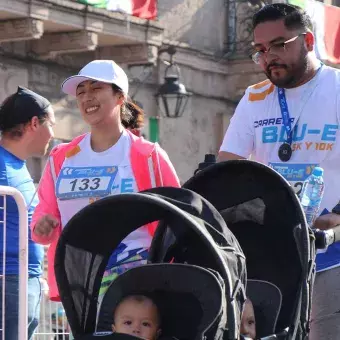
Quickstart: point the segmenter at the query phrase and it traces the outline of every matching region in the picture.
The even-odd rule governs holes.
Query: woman
[[[35,187],[26,165],[26,160],[34,156],[44,156],[47,151],[49,143],[53,135],[54,113],[50,103],[47,99],[28,89],[19,86],[17,91],[11,95],[1,104],[0,113],[0,185],[16,188],[23,196],[27,206],[28,221],[30,222],[37,203],[35,197]],[[4,216],[4,210],[0,209],[0,221],[6,221],[6,236],[1,223],[0,228],[0,315],[4,312],[5,332],[4,339],[11,340],[18,340],[18,320],[19,306],[18,301],[20,272],[19,267],[19,210],[13,197],[9,196],[6,200],[6,216]],[[42,272],[42,266],[44,254],[43,247],[33,242],[29,231],[28,236],[28,281],[27,285],[28,339],[31,340],[38,325],[39,318],[41,291],[40,279]],[[5,206],[4,197],[0,197],[0,207]],[[3,307],[2,294],[3,289],[5,289],[5,299]],[[5,280],[3,276],[3,261],[5,261]],[[5,236],[6,248],[2,247]],[[0,338],[3,338],[2,330],[0,330]]]
[[[48,281],[50,289],[50,299],[58,301],[59,297],[54,274],[54,256],[57,242],[63,228],[74,214],[96,200],[109,195],[139,191],[158,186],[179,186],[179,181],[175,171],[166,153],[159,146],[136,136],[130,132],[128,128],[137,128],[141,126],[143,114],[141,110],[127,99],[128,89],[128,79],[125,73],[115,62],[108,60],[95,60],[86,65],[78,74],[67,79],[62,85],[62,89],[65,93],[76,97],[78,106],[84,120],[90,127],[91,132],[78,137],[69,143],[57,146],[51,153],[50,158],[42,177],[38,191],[40,202],[36,209],[31,226],[34,240],[42,244],[51,244],[48,253]],[[105,275],[101,293],[105,291],[106,286],[121,272],[129,268],[146,262],[147,253],[154,230],[154,225],[140,228],[126,238],[111,257]]]

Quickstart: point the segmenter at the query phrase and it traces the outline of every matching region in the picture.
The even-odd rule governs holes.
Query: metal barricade
[[[42,280],[42,296],[40,308],[40,318],[38,327],[33,337],[34,340],[72,340],[69,332],[69,327],[64,310],[60,302],[54,302],[49,299],[48,294],[48,287],[46,281]]]
[[[19,221],[19,255],[18,253],[19,261],[19,294],[18,325],[18,339],[23,340],[27,340],[27,294],[28,272],[28,219],[26,205],[24,198],[20,192],[15,188],[4,186],[0,186],[0,196],[3,200],[3,204],[0,208],[3,214],[3,218],[0,222],[3,234],[3,262],[1,279],[2,281],[2,315],[1,324],[2,340],[6,340],[5,327],[5,319],[6,279],[5,271],[6,265],[6,231],[7,199],[9,196],[13,197],[18,207]]]
[[[5,316],[6,310],[5,306],[6,298],[6,278],[5,274],[6,262],[6,251],[7,247],[6,236],[7,227],[6,223],[7,211],[7,198],[12,196],[15,201],[18,208],[19,220],[19,252],[18,256],[19,262],[19,284],[18,288],[19,292],[18,305],[18,339],[23,340],[27,340],[27,322],[28,312],[27,308],[28,280],[28,220],[26,204],[23,196],[17,189],[6,186],[0,186],[0,196],[4,204],[0,205],[0,230],[3,234],[3,242],[2,246],[3,250],[3,259],[2,271],[3,275],[0,274],[0,279],[2,282],[2,312],[0,326],[1,335],[0,340],[6,340],[5,327]],[[48,287],[46,281],[41,279],[42,292],[41,296],[40,313],[40,318],[38,327],[33,337],[34,340],[71,340],[71,336],[69,330],[69,326],[61,303],[51,301],[48,297]],[[1,214],[3,217],[1,220]]]

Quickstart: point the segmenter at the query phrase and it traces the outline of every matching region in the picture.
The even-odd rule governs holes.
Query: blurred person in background
[[[12,187],[20,191],[24,198],[28,209],[28,222],[30,223],[34,210],[38,202],[35,196],[35,186],[26,166],[26,159],[35,156],[43,156],[47,151],[49,143],[53,135],[52,127],[55,123],[54,112],[48,100],[34,92],[22,87],[18,87],[17,92],[5,99],[0,108],[0,130],[1,134],[0,145],[0,185]],[[5,311],[2,310],[2,294],[0,298],[0,315],[5,314],[5,340],[18,340],[18,331],[19,257],[19,215],[18,208],[13,198],[9,196],[6,200],[6,216],[4,216],[4,211],[0,209],[0,220],[2,221],[6,218],[6,250],[3,249],[4,225],[1,223],[0,246],[0,269],[1,273],[0,288],[2,292],[4,279],[5,281]],[[32,241],[30,230],[28,231],[28,339],[32,339],[33,334],[38,325],[41,294],[41,286],[40,279],[44,254],[43,247]],[[4,206],[4,197],[1,197],[0,206]],[[5,257],[5,272],[3,272],[3,261]]]

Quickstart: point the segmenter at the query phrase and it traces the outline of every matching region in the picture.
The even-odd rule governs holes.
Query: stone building
[[[249,12],[247,3],[237,3],[224,0],[158,0],[158,21],[149,21],[87,6],[68,0],[0,0],[0,100],[15,91],[18,85],[26,86],[50,99],[55,109],[57,120],[55,131],[56,142],[70,140],[87,129],[80,117],[74,100],[63,95],[60,90],[60,84],[68,76],[77,72],[87,62],[94,59],[112,59],[121,64],[131,78],[130,96],[141,103],[146,113],[145,126],[142,133],[148,138],[156,138],[150,136],[149,121],[158,129],[158,141],[168,152],[183,182],[189,178],[206,153],[216,153],[229,120],[247,84],[255,82],[261,78],[256,67],[238,46],[246,23],[236,19],[242,13]],[[155,93],[163,81],[165,65],[163,61],[169,58],[168,54],[158,52],[171,45],[176,46],[175,60],[181,70],[181,81],[192,94],[182,118],[172,119],[163,117],[155,101]],[[39,180],[44,160],[34,159],[29,164],[35,180]]]
[[[69,0],[0,0],[0,100],[15,91],[18,85],[27,86],[50,99],[53,103],[57,118],[54,143],[70,140],[87,129],[80,117],[74,100],[63,95],[60,90],[60,84],[68,76],[77,72],[89,61],[95,59],[112,59],[122,65],[131,80],[130,95],[143,106],[146,116],[143,134],[152,141],[156,138],[169,155],[176,168],[182,182],[189,178],[206,153],[216,153],[230,118],[246,87],[263,79],[263,75],[247,55],[250,41],[250,19],[257,0],[248,1],[242,0],[158,0],[158,21],[149,21],[115,12],[98,9]],[[181,70],[181,81],[192,94],[183,116],[176,119],[164,118],[157,106],[154,96],[163,80],[165,65],[163,61],[170,57],[165,53],[159,53],[168,46],[175,46],[177,51],[174,58]],[[39,180],[44,160],[33,159],[29,165],[36,181]],[[150,122],[157,133],[150,134]]]

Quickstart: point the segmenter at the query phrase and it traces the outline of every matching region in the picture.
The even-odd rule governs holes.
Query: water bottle
[[[315,167],[312,173],[305,181],[302,189],[301,196],[301,204],[304,210],[306,217],[307,223],[312,227],[316,218],[318,215],[321,202],[324,193],[324,189],[323,170],[321,167]]]

